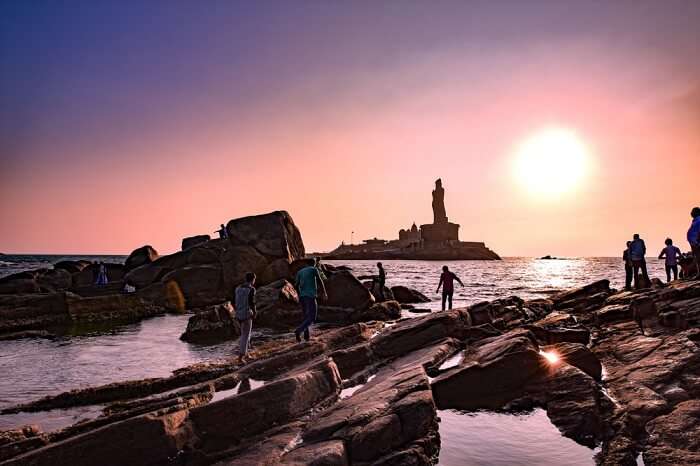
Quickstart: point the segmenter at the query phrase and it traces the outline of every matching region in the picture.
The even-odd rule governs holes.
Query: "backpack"
[[[235,293],[234,300],[235,316],[237,320],[241,321],[246,320],[252,317],[250,310],[249,296],[253,288],[249,284],[245,284],[236,288]]]

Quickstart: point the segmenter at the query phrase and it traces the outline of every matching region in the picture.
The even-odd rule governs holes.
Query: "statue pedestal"
[[[458,241],[458,236],[459,224],[448,223],[430,224],[421,225],[421,237],[426,243],[450,241],[451,240]]]

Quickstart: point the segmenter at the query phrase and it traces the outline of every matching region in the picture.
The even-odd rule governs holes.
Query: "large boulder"
[[[304,245],[299,231],[290,215],[285,211],[276,211],[268,214],[251,216],[229,221],[226,228],[232,245],[252,246],[261,254],[271,258],[284,259],[288,262],[303,258],[305,254]]]
[[[232,299],[235,287],[243,282],[246,272],[253,272],[258,276],[258,285],[265,285],[290,276],[290,263],[303,258],[303,244],[298,230],[287,212],[275,212],[268,214],[229,221],[230,238],[209,240],[170,255],[162,256],[150,263],[134,268],[123,278],[140,289],[158,282],[165,283],[175,281],[182,291],[190,308],[206,306]]]
[[[385,286],[383,288],[383,293],[384,299],[382,299],[382,294],[380,290],[379,283],[374,280],[366,280],[368,281],[363,281],[363,285],[371,292],[374,297],[376,302],[385,301],[394,301],[395,299],[393,293],[391,289]]]
[[[71,274],[77,273],[81,271],[86,267],[92,263],[86,260],[71,261],[73,260],[66,260],[64,261],[60,261],[54,264],[54,269],[62,269],[67,271]]]
[[[382,301],[384,302],[377,303],[366,309],[357,310],[350,315],[350,319],[354,322],[364,322],[376,320],[377,321],[387,321],[399,319],[401,316],[401,309],[400,304],[396,301]]]
[[[140,266],[151,263],[159,257],[158,253],[153,247],[149,245],[145,245],[132,251],[125,261],[125,272],[128,272]]]
[[[191,309],[224,302],[231,294],[229,290],[225,290],[222,285],[223,279],[221,266],[214,264],[209,265],[202,265],[188,266],[176,269],[166,274],[161,280],[164,284],[173,281],[177,283],[184,296],[187,307]]]
[[[391,289],[395,300],[402,304],[407,304],[424,303],[429,302],[432,300],[415,289],[403,286],[393,286]]]
[[[256,291],[256,300],[257,314],[255,320],[256,325],[278,328],[287,328],[298,325],[301,321],[302,312],[300,308],[298,295],[293,285],[286,280],[282,279],[261,287],[258,287]]]
[[[359,310],[366,309],[374,303],[375,299],[368,289],[350,272],[346,271],[339,271],[328,276],[325,282],[325,286],[328,294],[328,300],[324,305],[335,307],[351,308],[355,310]]]
[[[190,318],[185,332],[181,335],[180,339],[184,341],[195,342],[230,339],[240,335],[240,327],[235,318],[233,306],[228,302],[212,306],[198,312]]]
[[[161,278],[174,269],[159,266],[154,263],[150,264],[146,264],[129,271],[124,277],[124,281],[130,283],[138,289],[144,288],[152,284],[159,282]]]
[[[496,409],[523,394],[523,387],[529,382],[546,372],[547,364],[545,358],[539,354],[539,348],[533,335],[528,332],[515,331],[504,335],[485,340],[474,355],[464,360],[459,366],[437,377],[432,383],[433,394],[438,407],[442,409]]]
[[[197,235],[194,236],[183,238],[181,245],[181,248],[183,251],[193,247],[207,242],[211,239],[210,235]]]

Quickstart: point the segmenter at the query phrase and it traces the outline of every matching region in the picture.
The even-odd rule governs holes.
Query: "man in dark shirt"
[[[449,269],[447,266],[443,266],[443,271],[441,275],[438,287],[435,293],[438,293],[442,285],[443,290],[442,295],[442,309],[444,312],[446,305],[446,301],[450,302],[449,303],[449,309],[452,309],[452,304],[454,289],[454,283],[455,279],[463,288],[465,286],[460,279],[453,273]]]
[[[379,296],[381,301],[385,301],[384,291],[386,279],[386,273],[381,262],[378,262],[377,265],[378,271],[378,275],[376,280],[379,290]]]
[[[650,286],[650,280],[648,275],[646,262],[645,260],[646,248],[644,240],[640,238],[640,234],[633,234],[633,240],[629,247],[629,255],[632,262],[633,270],[633,276],[635,289],[637,289]],[[642,275],[642,280],[640,283],[639,275],[640,271]]]
[[[237,287],[234,294],[235,319],[239,322],[241,331],[239,347],[239,355],[238,362],[242,364],[245,360],[249,346],[253,320],[256,314],[256,310],[255,295],[256,291],[254,287],[256,276],[253,272],[247,272],[245,278],[245,283]]]

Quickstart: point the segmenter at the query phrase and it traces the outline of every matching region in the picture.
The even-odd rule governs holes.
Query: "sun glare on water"
[[[547,197],[555,197],[576,188],[581,182],[587,170],[589,162],[589,153],[587,147],[574,131],[563,128],[547,128],[537,132],[521,143],[517,149],[514,170],[515,177],[529,192]]]

